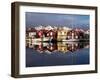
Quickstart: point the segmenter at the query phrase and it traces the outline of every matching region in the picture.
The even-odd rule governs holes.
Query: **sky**
[[[31,27],[35,27],[40,25],[45,26],[49,25],[54,26],[66,26],[70,28],[78,28],[85,29],[89,29],[89,27],[90,23],[89,25],[90,17],[89,15],[80,15],[76,14],[78,15],[74,14],[65,14],[51,13],[41,13],[31,12],[27,12],[25,13],[26,21],[26,26],[27,28],[31,26]]]

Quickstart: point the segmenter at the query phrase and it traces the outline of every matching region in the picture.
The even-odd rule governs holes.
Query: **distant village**
[[[81,43],[81,44],[78,42],[87,42],[85,41],[89,42],[89,32],[90,34],[89,30],[77,29],[78,28],[74,29],[70,28],[65,26],[66,27],[59,27],[53,26],[53,27],[49,25],[47,26],[39,26],[31,28],[27,28],[26,31],[26,46],[30,48],[32,48],[40,52],[40,53],[44,52],[51,53],[53,51],[60,51],[64,53],[66,53],[68,51],[74,51],[81,48],[86,47],[88,48],[90,46],[86,43]]]
[[[52,41],[50,42],[59,41],[84,41],[89,40],[89,30],[77,29],[79,28],[73,29],[65,26],[63,27],[59,27],[53,26],[53,27],[49,25],[47,26],[39,26],[31,28],[27,28],[26,31],[26,41],[29,42],[29,39],[32,39],[32,42],[47,41]]]

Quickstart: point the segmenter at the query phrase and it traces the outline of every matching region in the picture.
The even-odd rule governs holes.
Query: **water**
[[[43,43],[33,44],[32,44],[27,47],[26,48],[26,67],[33,67],[48,66],[53,66],[68,65],[78,65],[89,64],[90,60],[89,62],[89,43],[83,42],[67,43],[63,42],[55,43],[45,43],[41,42]]]

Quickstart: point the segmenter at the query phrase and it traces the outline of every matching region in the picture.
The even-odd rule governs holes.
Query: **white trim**
[[[88,10],[76,9],[72,9],[68,8],[68,9],[63,8],[59,8],[45,7],[39,7],[33,6],[35,7],[29,6],[20,6],[20,39],[19,37],[20,41],[20,47],[19,45],[20,49],[19,53],[20,59],[20,74],[32,74],[47,73],[62,72],[67,72],[78,71],[82,71],[95,70],[95,22],[94,18],[95,20],[95,14],[94,16],[95,12],[92,10]],[[25,55],[25,27],[26,29],[25,24],[25,12],[39,12],[43,13],[41,12],[46,13],[57,13],[62,14],[60,13],[69,14],[77,14],[90,15],[90,54],[93,54],[91,55],[90,56],[90,64],[88,65],[79,65],[69,66],[71,65],[65,66],[52,66],[48,67],[50,66],[46,67],[36,67],[26,68],[25,65],[26,58]]]

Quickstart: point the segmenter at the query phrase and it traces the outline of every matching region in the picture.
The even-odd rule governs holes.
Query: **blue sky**
[[[33,27],[41,25],[45,26],[49,25],[54,26],[67,26],[73,28],[90,29],[89,28],[90,23],[89,25],[90,17],[89,15],[83,15],[69,14],[63,14],[49,13],[42,13],[30,12],[26,12],[25,17],[26,15],[26,27],[31,27],[29,26]]]

